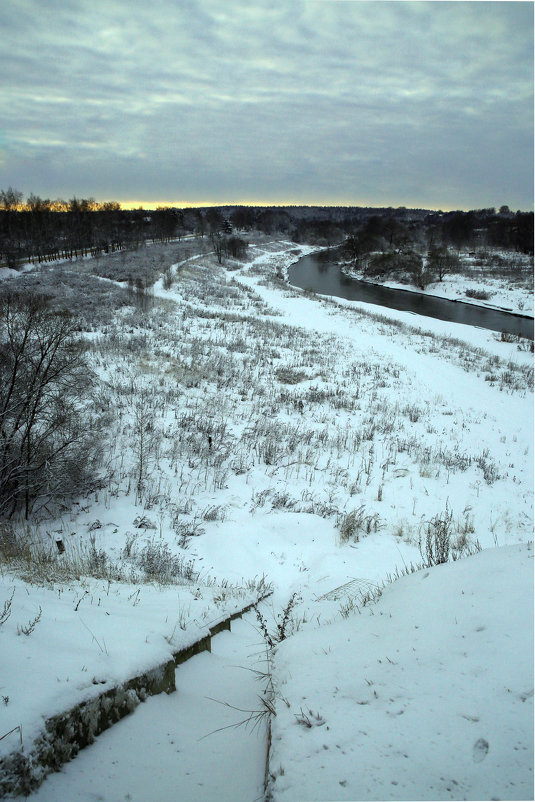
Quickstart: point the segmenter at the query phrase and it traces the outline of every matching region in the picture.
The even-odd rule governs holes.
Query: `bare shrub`
[[[469,288],[465,290],[465,295],[470,298],[480,300],[489,300],[492,294],[487,291],[478,289]]]
[[[15,589],[13,589],[10,598],[5,601],[2,609],[0,612],[0,626],[7,621],[11,614],[11,610],[13,598],[14,597]]]
[[[300,600],[297,593],[295,591],[288,601],[285,607],[281,610],[276,619],[274,629],[269,629],[266,619],[256,604],[254,607],[259,625],[267,647],[271,650],[279,643],[287,638],[290,633],[289,628],[292,611],[296,605]]]
[[[184,579],[190,581],[196,581],[198,573],[194,571],[192,561],[185,561],[183,557],[172,553],[167,543],[160,540],[149,540],[134,561],[142,569],[148,579],[152,579],[164,584],[171,584],[178,579]]]
[[[212,522],[216,521],[220,521],[222,522],[226,520],[227,513],[227,509],[225,505],[211,505],[206,508],[202,513],[202,517],[204,521]]]
[[[408,404],[402,409],[402,413],[408,417],[412,423],[418,422],[423,413],[423,411],[417,404],[413,403],[412,404]]]
[[[453,533],[453,511],[446,506],[444,513],[438,514],[425,525],[425,530],[424,535],[419,537],[419,548],[425,567],[441,564],[448,562],[450,555],[451,541]]]
[[[298,504],[297,500],[291,497],[289,493],[284,491],[282,492],[274,492],[271,499],[272,509],[293,509]]]
[[[205,531],[196,517],[185,519],[181,519],[177,516],[175,516],[173,522],[173,527],[176,537],[177,543],[180,547],[186,549],[191,538],[201,536]]]
[[[173,275],[169,266],[165,271],[163,277],[163,287],[166,291],[170,290],[173,284]]]
[[[37,624],[40,620],[42,615],[42,608],[43,607],[39,606],[39,611],[36,616],[32,619],[30,619],[26,625],[17,625],[17,634],[19,635],[23,634],[29,636],[34,631]]]
[[[382,526],[380,517],[378,513],[367,513],[364,505],[361,506],[351,511],[340,516],[337,523],[337,527],[340,533],[340,539],[342,543],[348,542],[350,540],[358,541],[362,535],[368,535],[379,530]]]
[[[307,377],[305,373],[289,366],[281,366],[276,371],[276,376],[279,382],[286,384],[297,384],[307,379]]]
[[[483,473],[483,476],[486,483],[490,485],[501,478],[498,472],[496,465],[489,455],[489,450],[485,449],[480,456],[476,459],[476,463]]]

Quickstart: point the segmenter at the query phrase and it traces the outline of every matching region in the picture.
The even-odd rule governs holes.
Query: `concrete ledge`
[[[231,631],[231,618],[220,622],[210,629],[210,636],[214,636],[224,630]]]
[[[203,651],[211,651],[211,641],[212,631],[210,631],[210,634],[204,637],[189,647],[178,652],[173,655],[174,659],[174,665],[178,666]]]
[[[0,797],[28,794],[37,788],[49,773],[56,771],[66,762],[75,757],[80,750],[94,742],[96,736],[130,713],[149,696],[165,692],[169,693],[175,690],[175,661],[172,659],[114,688],[108,690],[89,700],[80,703],[70,710],[46,720],[44,730],[35,741],[30,752],[25,753],[22,749],[0,759]]]
[[[176,690],[175,677],[175,668],[203,651],[211,651],[211,638],[223,630],[231,630],[231,622],[253,608],[255,604],[250,604],[212,627],[207,634],[190,646],[173,654],[173,658],[121,684],[77,705],[70,710],[46,720],[43,730],[27,752],[23,748],[0,759],[0,798],[13,797],[29,794],[41,785],[48,774],[59,770],[62,765],[76,756],[80,750],[94,742],[97,736],[130,713],[150,696],[162,693],[171,693]]]

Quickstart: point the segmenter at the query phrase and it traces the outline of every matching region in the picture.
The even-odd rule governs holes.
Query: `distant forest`
[[[26,261],[40,262],[138,247],[149,241],[168,241],[190,235],[220,237],[252,230],[285,236],[297,243],[333,245],[349,240],[355,256],[360,248],[367,250],[402,249],[407,247],[419,251],[442,247],[461,249],[496,247],[533,255],[533,212],[512,211],[506,206],[468,211],[439,212],[424,209],[356,207],[281,206],[267,207],[227,206],[200,208],[159,207],[155,210],[125,210],[116,202],[97,203],[94,199],[74,198],[68,201],[43,199],[32,194],[24,202],[22,193],[11,188],[0,191],[0,266],[16,268]]]

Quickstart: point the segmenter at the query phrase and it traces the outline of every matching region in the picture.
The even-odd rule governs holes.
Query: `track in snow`
[[[74,801],[138,802],[252,802],[262,798],[267,744],[265,726],[231,728],[207,734],[244,719],[244,714],[206,698],[210,697],[243,709],[257,709],[262,686],[248,668],[263,668],[261,636],[256,632],[254,613],[232,622],[232,632],[224,631],[212,639],[212,653],[201,653],[177,668],[176,680],[177,690],[174,694],[151,697],[133,713],[99,736],[94,744],[84,750],[59,773],[50,775],[30,799],[43,802]]]

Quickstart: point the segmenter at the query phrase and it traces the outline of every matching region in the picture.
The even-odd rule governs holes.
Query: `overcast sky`
[[[533,208],[533,4],[529,2],[393,2],[342,0],[6,0],[0,3],[0,189],[12,187],[46,197],[87,197],[144,203],[300,203],[468,209],[508,204],[513,210]]]

